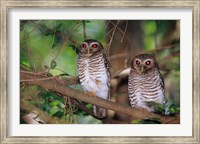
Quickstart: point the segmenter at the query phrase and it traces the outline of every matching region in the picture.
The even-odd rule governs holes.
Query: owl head
[[[156,59],[154,58],[155,57],[149,54],[141,54],[136,56],[135,56],[132,61],[131,64],[132,69],[137,73],[140,74],[145,74],[154,69],[154,68],[158,69],[158,65]]]
[[[103,47],[101,43],[96,40],[92,39],[88,39],[86,40],[81,44],[80,49],[81,54],[85,56],[89,57],[98,52],[103,50]]]

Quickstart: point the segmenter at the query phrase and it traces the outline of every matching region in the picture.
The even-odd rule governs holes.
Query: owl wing
[[[107,58],[106,54],[104,53],[103,52],[104,62],[105,65],[108,78],[107,87],[108,85],[109,91],[109,100],[110,98],[110,83],[111,79],[110,70],[110,63],[108,59]]]
[[[109,70],[110,66],[110,63],[108,59],[107,60],[107,56],[104,52],[103,55],[103,56],[105,60],[104,62],[107,69]]]
[[[157,71],[159,72],[160,82],[161,87],[163,91],[164,96],[164,100],[165,102],[163,103],[166,103],[166,98],[164,92],[165,86],[164,79],[160,72],[161,71]]]
[[[165,87],[164,79],[160,72],[159,71],[159,76],[161,81],[160,82],[162,89],[166,88]]]

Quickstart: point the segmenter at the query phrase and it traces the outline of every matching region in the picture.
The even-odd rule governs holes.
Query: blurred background
[[[61,75],[77,77],[77,61],[80,44],[86,39],[95,39],[101,42],[104,47],[106,53],[111,64],[111,74],[112,78],[111,83],[111,101],[125,105],[129,105],[127,83],[129,71],[130,63],[133,57],[142,53],[147,53],[155,56],[159,64],[160,70],[164,78],[165,84],[165,92],[170,110],[170,114],[173,115],[180,112],[180,20],[20,20],[20,69],[39,73],[48,72],[50,76],[54,76]],[[41,87],[35,86],[31,86],[21,82],[20,85],[20,120],[21,124],[32,123],[30,119],[34,119],[37,123],[67,123],[74,124],[78,123],[82,124],[117,123],[121,124],[126,123],[139,123],[137,120],[133,120],[128,116],[117,112],[109,111],[109,117],[103,120],[97,119],[76,107],[70,99],[65,97],[61,97],[54,92],[49,91]],[[80,84],[76,84],[69,87],[81,90]],[[83,103],[88,109],[92,110],[92,104]]]

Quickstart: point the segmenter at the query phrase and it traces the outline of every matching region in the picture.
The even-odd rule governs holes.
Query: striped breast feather
[[[149,76],[151,77],[151,80],[147,81],[143,81],[142,93],[142,97],[144,97],[141,99],[148,101],[152,101],[157,102],[163,104],[165,100],[164,89],[164,81],[159,71],[155,71],[153,75]],[[153,84],[150,84],[151,83]]]
[[[144,102],[151,101],[157,102],[159,103],[163,103],[164,97],[164,81],[159,71],[156,71],[152,73],[151,74],[139,76],[134,74],[134,72],[133,71],[132,75],[130,71],[128,90],[129,88],[129,98],[132,106],[137,107],[137,106],[142,107],[146,105]]]
[[[107,60],[105,56],[104,58],[102,53],[96,53],[98,54],[91,56],[93,57],[82,57],[80,56],[78,60],[78,69],[79,77],[82,87],[88,87],[87,85],[87,81],[93,80],[97,80],[101,81],[101,82],[106,84],[106,82],[109,88],[110,84],[110,76],[109,69],[107,69],[107,65],[104,63],[107,63]],[[106,70],[106,74],[105,72]],[[108,76],[105,76],[106,75]]]

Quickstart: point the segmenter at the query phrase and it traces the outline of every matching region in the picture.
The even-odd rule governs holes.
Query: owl
[[[80,81],[81,86],[84,92],[86,92],[104,99],[109,99],[110,89],[110,79],[109,64],[106,57],[102,44],[96,40],[92,39],[87,39],[82,43],[80,47],[80,51],[78,59],[78,73]],[[105,118],[107,115],[107,110],[98,106],[93,105],[93,109],[94,115],[98,118]]]
[[[155,110],[154,108],[148,105],[148,103],[158,103],[163,105],[165,104],[164,85],[164,80],[159,70],[158,64],[156,60],[152,55],[146,54],[139,54],[141,55],[137,55],[132,61],[131,64],[131,68],[128,80],[128,91],[130,103],[132,107],[137,108],[143,108],[150,112],[154,112]]]

